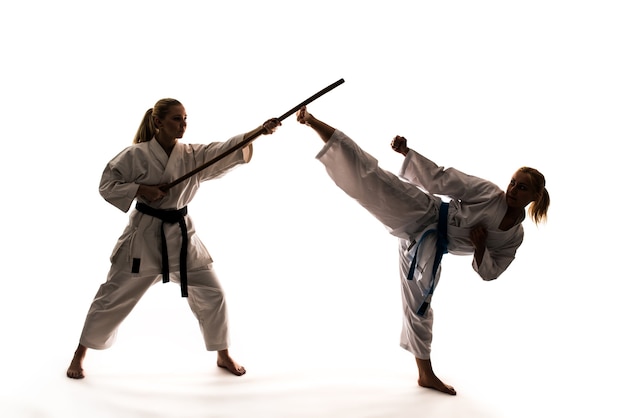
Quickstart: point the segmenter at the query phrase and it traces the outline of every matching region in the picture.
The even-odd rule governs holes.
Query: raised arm
[[[335,131],[335,128],[323,122],[316,118],[307,111],[306,106],[304,106],[296,113],[297,121],[312,128],[315,132],[316,131],[323,141],[327,142]]]
[[[400,170],[399,176],[410,183],[418,186],[433,194],[445,195],[455,199],[476,202],[492,199],[495,194],[501,193],[500,188],[491,182],[477,177],[466,174],[452,167],[446,168],[435,163],[414,150],[408,147],[406,138],[397,135],[391,142],[391,148],[406,157]]]

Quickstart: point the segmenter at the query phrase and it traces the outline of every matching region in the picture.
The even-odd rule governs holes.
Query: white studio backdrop
[[[435,303],[434,365],[461,392],[474,394],[480,403],[506,409],[522,393],[544,403],[544,411],[585,411],[604,416],[618,416],[619,383],[625,371],[621,338],[623,281],[620,213],[625,101],[624,10],[619,1],[333,2],[241,1],[219,2],[178,1],[34,2],[0,5],[2,120],[3,230],[5,279],[1,296],[3,393],[27,401],[34,381],[63,375],[77,341],[87,307],[108,269],[108,256],[128,217],[98,196],[98,184],[104,164],[130,143],[144,112],[163,96],[181,99],[189,116],[184,142],[219,141],[252,129],[342,77],[345,83],[308,106],[312,114],[349,134],[385,168],[396,172],[402,159],[388,147],[392,136],[403,134],[411,146],[438,163],[490,179],[505,188],[511,174],[524,164],[543,171],[552,199],[548,224],[538,227],[527,221],[525,242],[511,268],[495,283],[482,283],[466,257],[447,256]],[[297,124],[292,115],[275,134],[255,140],[253,161],[218,180],[204,184],[190,208],[200,236],[214,257],[230,305],[234,355],[252,371],[275,368],[294,386],[311,371],[402,369],[413,379],[416,371],[410,355],[399,349],[400,307],[395,241],[377,221],[335,187],[315,158],[323,142],[309,129]],[[113,370],[191,369],[206,359],[195,321],[173,284],[155,286],[123,325],[118,343],[110,352],[89,353],[92,367]],[[532,407],[525,402],[509,415]]]

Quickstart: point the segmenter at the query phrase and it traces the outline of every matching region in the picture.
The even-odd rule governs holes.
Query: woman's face
[[[171,138],[182,138],[185,132],[187,123],[187,115],[185,109],[182,105],[175,105],[170,107],[169,111],[163,119],[156,118],[156,124],[161,135]]]
[[[531,202],[537,199],[537,192],[531,188],[530,175],[526,173],[518,171],[513,175],[506,192],[506,200],[509,207],[516,208],[524,208]]]

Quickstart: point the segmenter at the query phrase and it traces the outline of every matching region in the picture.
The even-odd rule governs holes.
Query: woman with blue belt
[[[380,168],[377,160],[365,152],[347,135],[314,117],[304,107],[297,112],[297,121],[310,127],[321,137],[325,144],[317,156],[334,182],[379,220],[399,241],[402,299],[404,316],[400,345],[415,356],[419,374],[418,385],[453,395],[457,394],[453,387],[442,382],[433,371],[430,358],[433,318],[431,299],[441,273],[440,262],[443,254],[473,255],[473,269],[485,280],[494,280],[504,272],[513,260],[523,238],[522,222],[525,218],[527,205],[532,220],[536,223],[545,221],[550,200],[543,175],[535,169],[524,166],[515,172],[505,192],[489,181],[463,173],[453,168],[443,168],[408,147],[405,137],[397,136],[391,142],[392,149],[406,156],[398,176]],[[450,198],[449,203],[441,200],[442,195]]]

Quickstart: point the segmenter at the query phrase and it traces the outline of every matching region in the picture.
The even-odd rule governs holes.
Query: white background
[[[415,417],[624,416],[623,270],[622,171],[626,85],[624,10],[621,1],[312,1],[90,1],[13,1],[0,6],[1,102],[2,253],[0,415],[10,417]],[[308,106],[313,114],[350,135],[392,172],[398,169],[402,158],[388,148],[392,136],[403,134],[411,146],[441,165],[455,167],[505,186],[518,166],[530,165],[544,172],[552,199],[548,223],[537,228],[527,219],[525,241],[510,269],[495,282],[482,282],[471,268],[471,258],[446,255],[434,306],[437,315],[432,361],[439,376],[458,390],[456,399],[419,388],[413,356],[399,348],[400,308],[395,239],[356,203],[334,186],[315,157],[323,142],[291,116],[273,136],[256,140],[253,160],[223,178],[203,185],[190,208],[200,235],[211,252],[228,297],[233,341],[230,353],[249,370],[243,378],[232,377],[214,367],[214,353],[205,353],[196,322],[174,284],[154,286],[120,329],[117,345],[103,352],[90,351],[85,363],[87,378],[77,382],[64,377],[89,305],[108,268],[108,256],[128,217],[104,201],[96,191],[103,167],[117,152],[129,145],[144,112],[163,96],[181,99],[189,116],[185,142],[220,141],[258,126],[342,77],[345,83]]]

